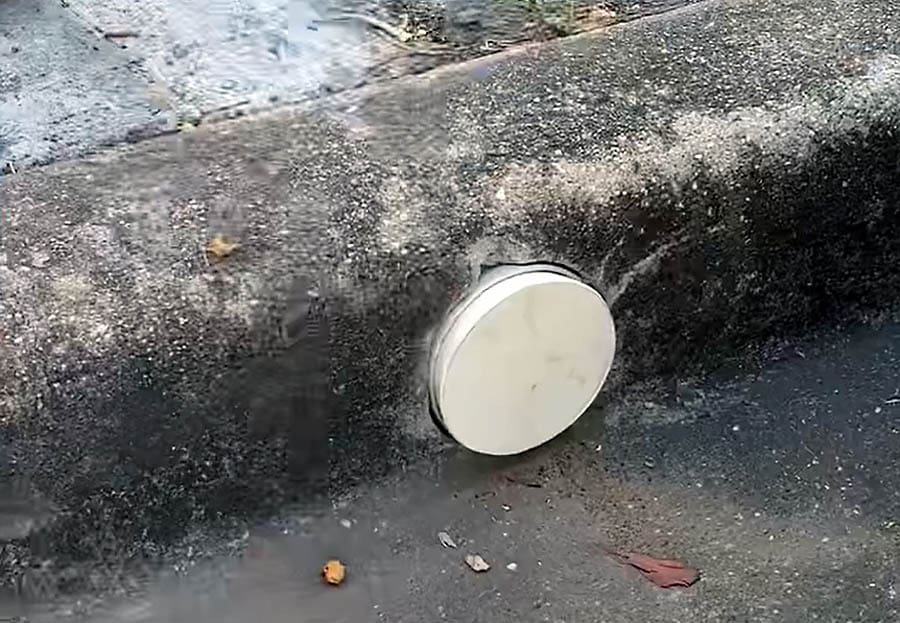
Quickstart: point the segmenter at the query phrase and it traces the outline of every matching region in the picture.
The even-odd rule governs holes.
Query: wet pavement
[[[131,597],[63,604],[54,614],[31,612],[29,621],[65,621],[75,614],[93,622],[239,623],[265,616],[270,623],[389,621],[542,621],[555,622],[758,621],[889,622],[900,616],[900,493],[895,485],[900,465],[900,323],[849,328],[770,349],[762,364],[743,364],[699,382],[680,381],[636,388],[584,417],[572,431],[540,451],[512,460],[486,459],[449,447],[438,464],[416,465],[391,480],[294,512],[238,534],[227,546],[232,553],[206,558],[197,538],[183,544],[172,565],[155,580],[130,583]],[[690,589],[661,590],[603,554],[602,544],[677,559],[701,569],[702,579]],[[326,587],[318,577],[319,566],[331,557],[347,563],[349,576],[340,588]],[[467,553],[480,553],[493,568],[477,575],[462,562]],[[459,547],[443,548],[437,533],[446,531]]]
[[[446,3],[359,0],[339,2],[335,0],[206,0],[191,3],[156,0],[137,3],[126,0],[4,0],[0,5],[0,174],[10,173],[25,166],[69,158],[117,143],[190,128],[204,120],[237,115],[361,86],[374,80],[421,72],[441,64],[495,52],[525,41],[558,36],[683,6],[690,0],[650,0],[603,3],[550,3],[538,12],[528,1],[457,0]],[[348,12],[356,16],[349,19],[333,19]],[[574,14],[575,7],[595,10]]]
[[[240,104],[260,104],[279,99],[301,99],[317,93],[320,88],[342,88],[357,82],[368,67],[365,33],[362,29],[315,28],[314,20],[321,16],[315,3],[290,3],[260,2],[244,5],[216,0],[200,3],[146,2],[73,2],[62,5],[54,0],[9,0],[0,9],[0,162],[21,166],[69,157],[109,144],[176,130],[180,123],[193,123],[205,114]]]
[[[135,73],[134,67],[127,58],[117,54],[89,33],[57,2],[33,2],[29,0],[6,0],[0,6],[0,166],[6,174],[31,163],[73,156],[86,150],[123,141],[135,133],[153,133],[165,128],[167,123],[145,95],[146,85]]]

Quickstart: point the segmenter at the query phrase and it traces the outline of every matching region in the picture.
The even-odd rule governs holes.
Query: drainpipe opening
[[[513,455],[538,447],[567,429],[590,407],[606,380],[615,354],[615,331],[611,311],[600,293],[571,270],[552,264],[498,266],[485,274],[466,296],[454,306],[437,333],[431,349],[429,365],[429,393],[432,416],[441,430],[466,448],[478,453],[493,455]]]

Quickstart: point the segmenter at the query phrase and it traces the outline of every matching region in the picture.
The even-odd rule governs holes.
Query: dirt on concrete
[[[50,563],[64,580],[82,564],[140,565],[198,526],[287,504],[302,490],[293,477],[319,478],[328,493],[401,469],[440,446],[422,392],[428,335],[457,293],[491,262],[557,261],[577,268],[613,301],[621,345],[609,387],[703,364],[762,336],[897,301],[898,83],[896,15],[871,5],[822,2],[741,2],[718,4],[475,62],[299,108],[154,140],[90,158],[6,177],[0,187],[3,297],[0,390],[6,463],[31,476],[34,487],[60,509],[42,541],[19,543],[3,576],[15,583],[25,569]],[[241,241],[242,247],[229,261],[211,263],[202,248],[219,234]],[[850,34],[836,47],[824,35],[837,29]],[[326,307],[327,323],[309,322],[317,305]],[[796,37],[814,23],[822,37]]]
[[[169,552],[169,566],[138,579],[104,570],[96,574],[96,592],[45,607],[53,595],[52,569],[35,569],[27,587],[42,605],[30,610],[23,599],[16,614],[33,623],[64,621],[75,615],[93,623],[244,623],[263,614],[272,623],[487,621],[648,623],[750,621],[815,621],[825,623],[890,623],[900,614],[900,497],[895,482],[900,466],[900,325],[890,321],[832,330],[810,339],[773,344],[758,364],[745,359],[707,379],[670,378],[666,383],[647,385],[585,415],[574,429],[547,447],[519,458],[481,458],[449,445],[437,462],[410,464],[405,473],[284,514],[262,524],[233,528],[229,537],[194,535]],[[604,545],[683,561],[700,569],[701,581],[687,589],[660,589],[605,554]],[[334,557],[347,564],[348,576],[340,588],[324,585],[318,575],[321,564]],[[467,554],[479,554],[492,566],[488,572],[475,573],[463,562]],[[443,531],[456,547],[442,544]]]

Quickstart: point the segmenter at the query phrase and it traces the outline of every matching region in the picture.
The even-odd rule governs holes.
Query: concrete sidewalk
[[[42,542],[11,549],[12,575],[52,553],[55,565],[151,557],[194,525],[344,490],[438,452],[444,443],[428,418],[422,370],[429,333],[483,267],[502,262],[555,261],[574,267],[599,286],[612,304],[622,344],[609,391],[624,391],[631,382],[713,365],[755,340],[894,304],[900,291],[898,220],[900,93],[900,3],[801,1],[712,2],[604,31],[519,50],[235,122],[225,122],[13,176],[0,181],[0,400],[7,471],[29,478],[32,496],[50,509]],[[237,254],[212,263],[202,249],[217,234],[241,242]]]

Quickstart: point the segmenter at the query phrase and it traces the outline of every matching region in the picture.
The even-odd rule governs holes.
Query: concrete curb
[[[219,125],[5,178],[0,183],[0,376],[0,409],[8,474],[24,477],[58,511],[48,534],[59,557],[89,558],[114,546],[117,556],[145,555],[195,522],[350,486],[441,447],[441,439],[428,418],[422,366],[429,335],[451,302],[489,265],[507,262],[553,261],[571,266],[599,286],[613,306],[621,344],[611,386],[708,363],[766,335],[791,331],[852,307],[873,308],[897,302],[900,205],[900,42],[900,2],[715,2],[593,34],[477,61],[291,110]],[[207,260],[204,242],[221,233],[242,242],[238,252],[220,263]]]

